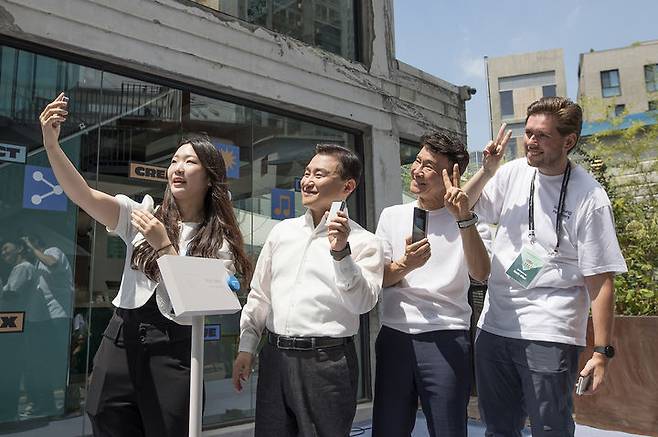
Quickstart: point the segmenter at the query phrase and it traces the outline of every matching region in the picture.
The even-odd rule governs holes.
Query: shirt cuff
[[[359,268],[350,254],[338,261],[336,260],[333,261],[336,283],[339,289],[344,290],[350,289],[354,281],[354,278],[359,274]]]
[[[260,337],[246,332],[244,332],[240,337],[238,352],[247,352],[255,355],[256,350],[260,341]]]

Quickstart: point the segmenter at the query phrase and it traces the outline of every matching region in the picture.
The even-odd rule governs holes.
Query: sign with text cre
[[[130,167],[129,177],[132,178],[140,179],[157,181],[167,183],[167,168],[155,166],[147,165],[147,164],[131,162]]]

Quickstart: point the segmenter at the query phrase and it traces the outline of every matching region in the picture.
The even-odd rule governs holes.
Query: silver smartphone
[[[578,380],[576,384],[576,394],[580,396],[584,394],[590,387],[592,382],[592,375],[591,373],[585,376],[579,376]]]
[[[328,223],[332,221],[337,215],[338,210],[339,211],[343,211],[345,209],[346,205],[345,201],[334,201],[331,205],[328,216],[326,222]]]
[[[427,211],[420,208],[414,207],[413,215],[412,232],[412,243],[419,241],[426,237],[427,231]]]

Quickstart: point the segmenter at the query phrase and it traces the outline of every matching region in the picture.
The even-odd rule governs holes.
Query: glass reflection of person
[[[53,246],[47,247],[39,236],[22,237],[29,252],[33,255],[38,275],[38,284],[36,296],[40,301],[41,306],[45,305],[46,310],[33,325],[32,333],[28,339],[28,346],[33,358],[27,361],[25,385],[31,405],[31,416],[54,415],[59,413],[55,405],[54,390],[65,390],[67,378],[68,347],[70,332],[70,319],[73,290],[72,270],[68,259],[62,250]]]
[[[24,312],[26,317],[31,317],[31,313],[28,309],[37,286],[38,276],[36,269],[28,260],[24,243],[20,240],[8,240],[1,245],[0,255],[4,263],[11,267],[6,283],[0,288],[0,311],[7,312]],[[0,339],[0,351],[11,351],[11,353],[3,353],[2,366],[0,373],[0,387],[2,391],[0,398],[0,422],[17,420],[20,391],[20,385],[23,372],[26,337],[30,332],[29,322],[24,319],[24,332],[3,333]]]
[[[243,241],[229,197],[225,163],[220,153],[205,136],[196,136],[180,140],[167,171],[168,182],[161,207],[153,211],[123,195],[112,196],[91,188],[66,156],[58,142],[60,126],[67,118],[67,100],[62,93],[44,109],[40,117],[45,149],[56,177],[68,197],[96,220],[121,237],[128,245],[121,286],[113,303],[118,307],[108,325],[95,358],[86,404],[95,436],[131,435],[186,436],[188,431],[191,329],[187,321],[173,316],[169,299],[160,280],[157,259],[164,254],[220,258],[228,270],[239,273],[248,281],[253,269],[243,247]]]

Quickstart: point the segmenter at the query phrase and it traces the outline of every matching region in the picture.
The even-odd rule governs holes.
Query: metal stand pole
[[[204,351],[204,316],[193,316],[192,335],[191,360],[190,389],[189,433],[189,437],[200,437],[202,426],[202,407],[203,373]]]

